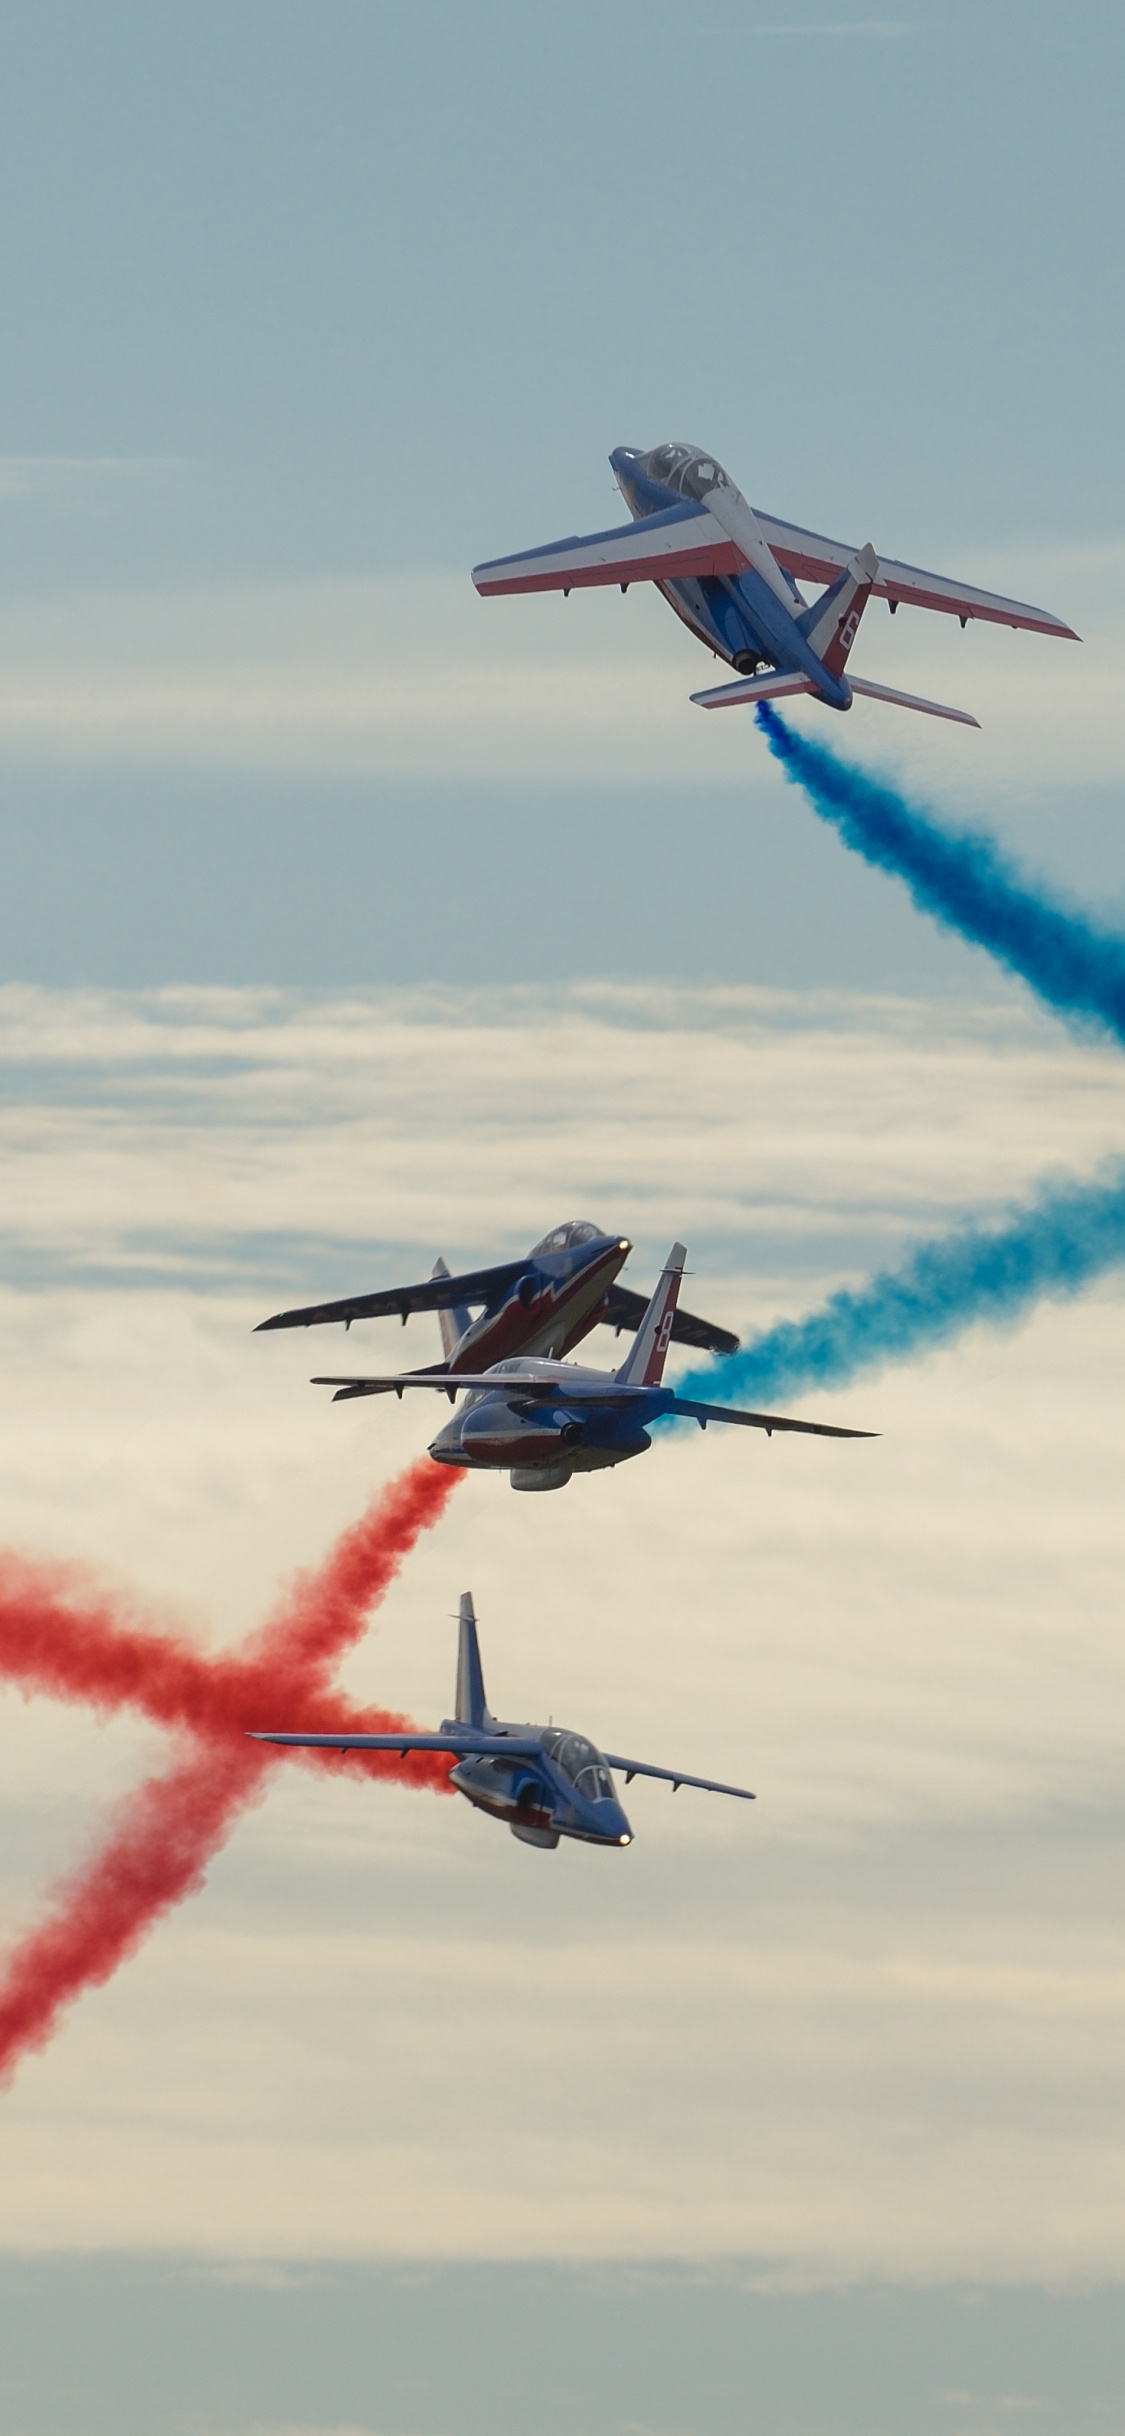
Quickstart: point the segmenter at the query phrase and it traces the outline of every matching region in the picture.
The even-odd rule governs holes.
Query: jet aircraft
[[[404,1326],[411,1313],[434,1310],[439,1314],[444,1360],[425,1373],[478,1371],[520,1353],[562,1359],[600,1322],[620,1332],[636,1330],[645,1314],[647,1300],[616,1281],[633,1247],[628,1239],[607,1234],[589,1221],[573,1220],[555,1227],[523,1258],[453,1277],[439,1258],[429,1281],[283,1312],[259,1324],[259,1332],[339,1322],[348,1330],[355,1319],[399,1316]],[[725,1329],[676,1308],[671,1341],[725,1355],[738,1351],[739,1339]],[[471,1307],[484,1305],[476,1320]]]
[[[668,1414],[696,1419],[703,1429],[711,1422],[837,1438],[862,1438],[874,1433],[683,1399],[662,1384],[666,1355],[671,1343],[686,1249],[677,1242],[646,1309],[624,1364],[608,1374],[558,1360],[524,1356],[503,1360],[482,1371],[441,1369],[405,1373],[316,1377],[312,1383],[334,1387],[334,1401],[421,1388],[444,1392],[451,1402],[464,1391],[466,1404],[429,1445],[433,1460],[463,1469],[508,1470],[513,1489],[542,1492],[566,1486],[574,1472],[606,1469],[644,1452],[652,1443],[645,1424]]]
[[[610,1770],[623,1771],[627,1783],[641,1775],[746,1799],[756,1798],[745,1789],[601,1752],[588,1738],[561,1728],[503,1724],[492,1718],[487,1706],[472,1595],[465,1592],[460,1601],[458,1664],[453,1718],[444,1721],[438,1733],[346,1734],[259,1732],[250,1737],[270,1744],[340,1750],[447,1751],[457,1758],[449,1779],[473,1806],[509,1825],[512,1835],[531,1845],[555,1849],[563,1836],[588,1843],[620,1847],[630,1845],[633,1831],[617,1798]]]
[[[472,579],[481,596],[573,589],[652,580],[696,639],[738,671],[738,681],[694,694],[691,699],[709,710],[806,693],[834,710],[847,711],[856,693],[976,727],[971,714],[844,672],[864,610],[872,594],[886,598],[893,615],[901,602],[957,615],[963,628],[971,617],[1075,640],[1074,630],[1047,611],[877,556],[871,543],[859,550],[751,507],[712,454],[685,443],[666,443],[650,450],[616,447],[609,461],[634,522],[626,526],[564,540],[475,567]],[[810,606],[798,588],[798,578],[828,587]]]

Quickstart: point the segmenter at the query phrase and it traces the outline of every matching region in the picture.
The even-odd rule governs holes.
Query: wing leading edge
[[[437,1277],[415,1284],[282,1312],[258,1324],[257,1332],[336,1323],[350,1326],[352,1320],[387,1317],[405,1318],[417,1313],[499,1301],[525,1275],[533,1272],[533,1263],[526,1259],[452,1277]],[[740,1340],[727,1330],[685,1310],[676,1309],[672,1332],[673,1341],[728,1356],[738,1350]],[[618,1331],[635,1331],[647,1309],[647,1298],[615,1283],[607,1292],[605,1304],[595,1317]]]
[[[888,599],[895,608],[901,600],[909,605],[1048,634],[1065,639],[1080,639],[1072,628],[1053,613],[879,555],[879,573],[872,587],[874,594]],[[854,554],[854,547],[786,522],[758,508],[753,511],[776,560],[789,575],[813,582],[833,583]]]
[[[686,502],[623,526],[588,536],[576,536],[473,568],[472,580],[481,597],[598,586],[648,580],[663,582],[681,578],[736,574],[749,562],[707,507]]]
[[[407,1730],[400,1734],[253,1732],[246,1738],[286,1747],[333,1749],[345,1753],[353,1750],[392,1751],[404,1756],[411,1751],[447,1752],[453,1755],[467,1756],[484,1754],[517,1757],[542,1756],[541,1741],[523,1737],[483,1734],[467,1728],[454,1733],[425,1733]]]
[[[613,1379],[571,1382],[549,1377],[540,1379],[521,1372],[491,1371],[477,1374],[444,1372],[340,1376],[320,1374],[309,1383],[333,1387],[335,1400],[390,1393],[401,1397],[405,1389],[427,1388],[444,1393],[452,1400],[457,1393],[486,1391],[502,1395],[507,1402],[533,1410],[553,1404],[606,1410],[623,1409],[640,1400],[654,1408],[652,1401],[661,1391],[614,1383]],[[767,1432],[808,1434],[845,1439],[869,1439],[878,1433],[681,1399],[672,1394],[659,1402],[659,1412],[696,1419],[704,1429],[711,1421],[757,1428]]]
[[[359,1318],[400,1317],[404,1322],[411,1314],[452,1308],[460,1304],[488,1304],[501,1298],[530,1269],[527,1257],[519,1260],[454,1277],[436,1277],[411,1285],[283,1312],[258,1324],[257,1332],[342,1322],[346,1325]]]
[[[608,1753],[602,1753],[606,1763],[611,1769],[624,1773],[627,1785],[635,1776],[640,1775],[671,1782],[676,1790],[682,1785],[749,1800],[757,1798],[752,1791],[714,1780],[705,1780],[682,1771],[663,1768]]]
[[[686,502],[623,526],[587,536],[576,536],[475,567],[471,578],[482,597],[607,585],[739,574],[749,562],[707,507]],[[916,607],[1077,640],[1075,631],[1050,611],[880,556],[879,573],[872,590],[896,608],[900,601]],[[795,578],[831,585],[853,558],[856,548],[756,509],[752,512],[778,565]]]

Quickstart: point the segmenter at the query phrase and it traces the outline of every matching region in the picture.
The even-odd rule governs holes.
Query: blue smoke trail
[[[1097,1020],[1125,1045],[1125,940],[1034,891],[988,838],[971,832],[952,834],[897,793],[837,759],[832,751],[796,734],[767,702],[757,705],[757,720],[787,776],[802,788],[819,815],[834,826],[845,843],[873,865],[904,880],[916,905],[969,941],[986,949],[1007,969],[1023,978],[1046,1004],[1059,1013]]]
[[[899,1270],[878,1273],[860,1288],[840,1290],[804,1319],[778,1322],[726,1362],[693,1371],[676,1385],[682,1394],[705,1401],[748,1401],[761,1407],[812,1389],[839,1386],[861,1373],[947,1343],[975,1322],[1014,1323],[1041,1299],[1072,1297],[1110,1268],[1125,1261],[1125,1166],[1124,1162],[1099,1182],[1047,1186],[1034,1202],[1016,1208],[992,1228],[971,1223],[919,1246]]]

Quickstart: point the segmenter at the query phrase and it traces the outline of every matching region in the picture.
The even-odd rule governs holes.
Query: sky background
[[[277,1305],[515,1252],[572,1213],[628,1231],[642,1287],[677,1233],[691,1245],[692,1305],[743,1331],[898,1258],[920,1237],[1122,1152],[1120,1054],[1063,1029],[822,832],[747,723],[690,706],[709,665],[653,595],[479,603],[472,562],[616,519],[609,449],[683,435],[717,451],[752,501],[828,532],[1047,604],[1080,630],[1080,647],[870,610],[856,666],[978,713],[981,735],[858,705],[843,732],[810,708],[802,722],[1123,925],[1122,18],[1111,5],[908,5],[870,20],[782,0],[750,5],[107,6],[0,8],[0,852],[2,1541],[92,1562],[213,1644],[238,1638],[429,1435],[414,1411],[332,1410],[307,1385],[309,1343],[248,1334]],[[470,1481],[411,1561],[346,1675],[356,1692],[437,1719],[449,1703],[456,1594],[473,1584],[493,1701],[756,1786],[755,1811],[630,1787],[631,1853],[532,1855],[452,1801],[283,1777],[183,1907],[0,2099],[0,2414],[15,2436],[445,2436],[453,2427],[678,2436],[758,2425],[794,2436],[1102,2430],[1125,2412],[1120,1396],[1125,1317],[1114,1275],[1093,1294],[801,1408],[882,1429],[877,1447],[665,1440],[643,1462],[540,1501]],[[160,1746],[151,1735],[0,1695],[0,1932],[11,1936]],[[426,1323],[365,1338],[374,1359],[427,1358]]]

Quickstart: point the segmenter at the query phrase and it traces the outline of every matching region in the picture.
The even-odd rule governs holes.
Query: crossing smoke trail
[[[916,905],[969,941],[986,949],[1007,969],[1023,978],[1046,1005],[1059,1013],[1098,1021],[1125,1045],[1125,940],[1092,924],[1081,912],[1052,903],[1027,884],[988,838],[971,833],[952,834],[889,787],[840,761],[831,750],[796,734],[767,702],[758,704],[756,717],[772,752],[818,812],[869,863],[904,880]]]
[[[1125,1258],[1125,1170],[1123,1166],[1093,1185],[1055,1185],[990,1226],[970,1224],[919,1246],[899,1271],[880,1273],[860,1288],[840,1291],[803,1320],[779,1322],[722,1365],[690,1373],[679,1384],[684,1394],[766,1402],[846,1382],[862,1372],[943,1344],[976,1322],[1013,1323],[1043,1298],[1072,1296]],[[760,703],[756,715],[771,750],[820,815],[869,863],[904,880],[916,905],[1020,975],[1052,1011],[1098,1021],[1125,1046],[1125,940],[1033,891],[985,836],[951,833],[895,792],[792,730],[768,703]]]
[[[0,1971],[0,2080],[10,2078],[25,2054],[47,2043],[63,2009],[87,1987],[105,1982],[161,1916],[197,1887],[239,1812],[256,1800],[281,1752],[246,1741],[247,1730],[295,1717],[314,1730],[394,1731],[404,1718],[358,1707],[330,1687],[330,1669],[355,1639],[422,1531],[437,1522],[460,1475],[424,1462],[410,1467],[340,1539],[320,1568],[297,1577],[280,1609],[242,1652],[206,1657],[175,1634],[145,1629],[106,1598],[91,1592],[78,1568],[36,1567],[12,1557],[0,1558],[0,1680],[107,1711],[129,1708],[178,1731],[183,1740],[175,1761],[119,1804],[108,1834],[77,1875],[57,1891],[44,1919],[17,1944]],[[355,1767],[440,1792],[447,1789],[448,1763],[439,1755],[358,1754],[345,1762],[333,1753],[297,1754],[311,1764]]]
[[[1038,1198],[989,1228],[973,1223],[920,1245],[899,1270],[879,1273],[859,1288],[838,1291],[818,1310],[797,1321],[780,1321],[720,1366],[690,1373],[676,1385],[686,1395],[722,1400],[751,1399],[761,1405],[810,1390],[843,1384],[859,1374],[950,1341],[975,1322],[1014,1323],[1042,1299],[1072,1297],[1112,1266],[1125,1262],[1125,1164],[1099,1183],[1049,1185]]]

